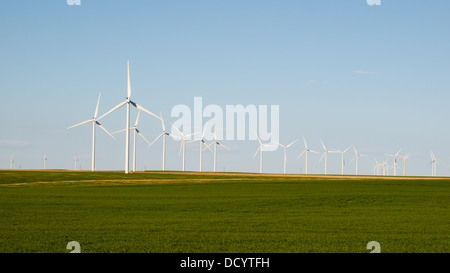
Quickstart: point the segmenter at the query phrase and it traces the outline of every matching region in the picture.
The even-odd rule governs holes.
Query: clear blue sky
[[[321,151],[320,138],[331,149],[343,149],[353,144],[368,157],[360,159],[360,174],[371,174],[373,159],[392,161],[384,155],[400,150],[414,155],[408,162],[408,175],[431,175],[430,150],[434,151],[440,160],[438,175],[450,175],[449,109],[450,89],[450,33],[449,0],[382,0],[382,6],[368,6],[365,0],[276,0],[234,0],[106,1],[82,0],[81,6],[68,6],[65,0],[41,1],[3,0],[0,9],[0,91],[3,98],[0,110],[0,168],[9,168],[9,155],[15,153],[15,168],[32,169],[43,167],[43,153],[48,154],[47,168],[73,169],[76,154],[82,169],[90,169],[91,126],[85,126],[67,130],[68,126],[92,118],[98,95],[101,90],[100,114],[105,112],[126,98],[126,61],[130,59],[133,99],[150,110],[164,115],[170,121],[171,108],[179,104],[193,105],[194,96],[202,96],[204,105],[215,104],[224,107],[228,104],[280,105],[281,142],[287,143],[305,136],[313,149]],[[259,172],[259,159],[251,159],[259,144],[254,141],[225,142],[233,151],[219,151],[218,170]],[[119,135],[115,141],[98,129],[97,138],[97,170],[123,170],[124,137]],[[138,169],[159,169],[161,165],[161,143],[149,149],[139,140]],[[300,141],[289,152],[288,172],[304,172],[304,159],[296,159],[303,147]],[[141,130],[149,140],[160,134],[160,123],[152,117],[142,115]],[[181,163],[178,153],[179,142],[168,140],[167,169],[180,169]],[[265,172],[282,172],[282,155],[280,151],[265,154]],[[124,109],[101,121],[111,133],[124,128]],[[187,170],[198,170],[197,144],[188,148]],[[311,155],[309,173],[323,173],[323,163],[318,162],[320,156]],[[340,173],[339,155],[329,155],[329,173]],[[345,173],[354,174],[355,167],[352,152],[346,155]],[[212,156],[206,153],[204,165],[206,170],[212,170]]]

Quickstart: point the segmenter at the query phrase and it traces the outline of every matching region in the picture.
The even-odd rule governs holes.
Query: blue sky
[[[80,6],[68,6],[65,0],[43,1],[3,0],[0,12],[0,58],[0,91],[4,98],[0,113],[0,168],[9,168],[9,155],[15,153],[15,168],[34,169],[43,167],[43,153],[47,154],[47,168],[73,169],[75,154],[79,157],[79,168],[90,169],[91,126],[87,126],[66,130],[69,126],[92,117],[98,95],[101,90],[100,114],[105,112],[126,98],[126,61],[130,60],[133,96],[134,100],[153,112],[162,112],[169,122],[171,109],[178,104],[193,106],[194,96],[203,97],[203,105],[280,105],[280,142],[287,143],[305,136],[313,149],[321,151],[320,138],[331,149],[344,149],[353,144],[367,157],[360,160],[360,174],[371,174],[374,159],[391,162],[384,154],[399,151],[414,154],[408,161],[408,175],[431,175],[430,149],[439,157],[438,175],[450,175],[450,148],[448,137],[450,69],[449,1],[382,0],[382,6],[368,6],[365,0],[280,1],[252,0],[205,1],[106,1],[82,0]],[[224,141],[234,150],[219,152],[218,170],[258,172],[259,159],[251,159],[259,144],[253,141]],[[97,170],[122,170],[124,163],[124,137],[119,135],[115,141],[99,130],[97,134]],[[161,143],[149,149],[139,140],[138,169],[159,169],[161,165]],[[288,172],[304,172],[304,159],[296,159],[303,149],[300,141],[289,151]],[[160,134],[159,121],[143,114],[140,129],[149,140]],[[282,154],[281,150],[264,155],[265,172],[282,172]],[[167,169],[179,170],[181,166],[177,142],[171,139],[168,143]],[[120,110],[103,120],[102,124],[112,132],[124,128],[124,111]],[[198,170],[197,144],[187,148],[187,170]],[[320,156],[311,155],[309,173],[323,173],[323,163],[318,163]],[[329,173],[340,173],[339,155],[329,155]],[[346,155],[345,172],[352,175],[355,171],[352,152]],[[205,153],[205,170],[212,169],[212,156]]]

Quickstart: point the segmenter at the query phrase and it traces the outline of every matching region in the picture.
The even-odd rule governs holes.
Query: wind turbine
[[[401,150],[400,150],[395,154],[386,154],[386,156],[392,157],[394,161],[394,176],[396,176],[396,169],[398,168],[397,157],[398,157]]]
[[[260,173],[263,173],[263,151],[264,147],[271,146],[273,145],[263,144],[262,142],[258,135],[256,134],[258,141],[260,145],[257,150],[253,157],[253,159],[255,158],[259,151],[260,153]]]
[[[127,61],[127,96],[125,101],[119,104],[106,113],[98,119],[98,120],[104,117],[117,110],[125,105],[127,106],[126,111],[126,129],[130,128],[130,105],[134,106],[134,107],[147,113],[159,119],[159,117],[141,106],[132,101],[131,100],[131,89],[130,76],[129,61]],[[125,173],[128,174],[129,172],[129,161],[130,135],[129,130],[126,130],[125,151]]]
[[[342,176],[344,173],[344,169],[345,161],[344,157],[345,153],[353,146],[349,146],[348,148],[343,151],[336,150],[330,151],[333,153],[340,153],[342,158]]]
[[[355,158],[356,160],[356,175],[358,175],[358,160],[360,156],[366,156],[368,155],[360,154],[358,153],[355,147],[356,146],[353,146],[355,154],[352,160],[352,162]]]
[[[100,92],[98,99],[97,105],[94,114],[93,118],[72,126],[71,126],[66,129],[70,129],[88,123],[92,123],[92,128],[93,126],[92,133],[92,164],[91,169],[94,173],[95,169],[95,150],[96,130],[96,126],[98,126],[108,134],[114,139],[114,136],[107,131],[98,121],[101,118],[97,119],[99,105],[101,93]]]
[[[163,130],[161,134],[149,145],[149,147],[151,146],[158,140],[162,137],[163,137],[163,147],[162,164],[162,170],[165,171],[165,159],[166,141],[166,136],[171,136],[171,134],[167,132],[165,127],[164,120],[161,113],[160,114],[160,118],[162,126],[162,130]]]
[[[138,135],[145,141],[150,145],[150,143],[140,131],[137,126],[138,126],[139,121],[141,112],[141,110],[139,110],[135,123],[134,127],[128,129],[133,131],[134,131],[133,142],[133,172],[136,172],[136,135]],[[127,129],[123,129],[119,131],[112,133],[115,134],[120,133],[126,131]]]
[[[217,147],[219,146],[224,148],[228,150],[230,150],[232,149],[218,142],[216,137],[216,133],[214,130],[214,142],[210,143],[205,149],[211,147],[209,146],[214,145],[214,169],[213,167],[214,172],[216,172],[217,158]]]
[[[45,153],[43,158],[44,164],[44,171],[46,168],[46,164],[47,158]]]
[[[210,150],[209,145],[207,145],[204,139],[205,132],[207,127],[206,126],[203,130],[201,137],[199,139],[195,139],[191,141],[187,142],[189,143],[198,142],[200,143],[200,157],[199,155],[200,160],[199,167],[199,171],[202,172],[202,165],[203,149],[204,151],[203,145],[212,152],[212,150]],[[214,166],[214,172],[215,170],[215,166]],[[214,164],[215,165],[215,161],[214,163]],[[199,134],[198,132],[197,134]],[[215,158],[213,159],[215,160]],[[215,133],[214,134],[215,136]]]
[[[327,161],[328,153],[330,152],[323,143],[321,139],[321,143],[324,149],[324,152],[320,160],[319,159],[319,163],[325,156],[325,176],[327,173]]]
[[[434,153],[433,152],[432,150],[431,153],[431,162],[427,165],[430,165],[431,163],[432,169],[432,176],[436,176],[436,171],[437,159]]]
[[[305,150],[299,155],[297,159],[299,159],[304,153],[306,157],[305,161],[306,163],[305,174],[308,174],[308,153],[310,152],[318,154],[318,152],[314,151],[309,149],[306,142],[305,137],[303,137],[305,148]]]
[[[408,153],[408,154],[404,156],[400,155],[398,155],[399,157],[403,159],[404,164],[403,165],[403,176],[406,176],[406,160],[411,157],[411,154]]]
[[[7,158],[11,159],[10,160],[10,169],[14,168],[13,167],[14,162],[14,158],[15,154],[13,154]]]
[[[77,169],[77,162],[79,161],[76,155],[74,158],[75,172]]]
[[[287,162],[287,149],[289,148],[299,140],[296,140],[291,143],[287,145],[286,146],[279,143],[277,144],[280,146],[284,149],[284,174],[286,174]]]
[[[188,134],[190,135],[185,135],[177,128],[172,124],[171,124],[173,128],[175,128],[182,137],[180,138],[176,136],[173,136],[173,137],[181,139],[180,152],[180,154],[183,153],[182,160],[182,170],[183,172],[185,171],[185,167],[186,149],[186,138],[190,137],[191,136],[195,135],[198,133]]]

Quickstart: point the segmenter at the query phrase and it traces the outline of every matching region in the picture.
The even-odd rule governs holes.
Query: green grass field
[[[170,172],[150,172],[127,175],[116,172],[18,171],[0,171],[0,252],[25,253],[67,253],[66,246],[69,241],[79,241],[82,253],[229,253],[368,253],[366,246],[369,241],[379,241],[382,253],[450,253],[450,179],[440,178],[417,178],[403,179],[399,178],[295,176],[240,174],[209,174]]]

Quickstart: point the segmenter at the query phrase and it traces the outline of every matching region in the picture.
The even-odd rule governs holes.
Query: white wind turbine
[[[206,146],[206,148],[210,149],[209,147],[212,145],[214,145],[214,154],[213,158],[214,162],[213,161],[214,166],[213,167],[213,171],[216,172],[217,160],[217,147],[219,146],[228,150],[230,150],[232,149],[222,144],[217,141],[216,133],[214,130],[214,142],[213,142]]]
[[[69,127],[66,129],[70,129],[88,123],[92,123],[92,128],[93,126],[92,133],[92,164],[91,169],[94,173],[95,169],[95,153],[96,133],[96,126],[98,126],[108,134],[114,139],[114,136],[107,131],[98,121],[101,118],[97,119],[99,105],[101,93],[100,92],[98,99],[97,105],[94,114],[93,118],[80,123]]]
[[[75,172],[77,169],[77,162],[79,161],[76,155],[74,158],[74,166]]]
[[[404,155],[406,156],[398,155],[401,159],[403,159],[403,176],[406,176],[406,160],[411,157],[411,154],[407,153],[409,154]]]
[[[264,147],[272,146],[274,145],[263,144],[261,140],[257,134],[256,134],[258,141],[260,145],[257,150],[253,157],[253,159],[255,158],[258,153],[259,151],[260,153],[260,173],[263,173],[263,153]]]
[[[121,103],[116,106],[99,118],[100,119],[106,116],[120,108],[125,105],[127,106],[126,111],[126,124],[125,128],[130,128],[130,105],[134,106],[134,107],[147,113],[159,119],[159,117],[141,106],[132,101],[131,100],[131,87],[130,76],[129,61],[127,61],[127,96],[125,101]],[[125,151],[125,173],[128,174],[129,172],[129,159],[130,137],[129,130],[126,130]]]
[[[7,158],[11,159],[10,160],[10,169],[14,168],[13,167],[14,162],[14,158],[15,154],[13,154]]]
[[[321,143],[324,149],[324,153],[322,155],[321,160],[320,158],[319,163],[325,156],[325,176],[327,173],[327,161],[328,153],[331,151],[327,150],[327,149],[323,142],[322,141],[321,139]]]
[[[141,110],[139,110],[135,123],[134,127],[128,129],[133,131],[134,131],[133,142],[133,172],[136,172],[136,136],[138,135],[145,141],[150,145],[150,143],[140,131],[137,126],[138,126],[139,121],[141,112]],[[123,129],[119,131],[112,133],[115,134],[120,133],[126,131],[127,129]]]
[[[430,165],[431,163],[432,169],[432,176],[436,176],[436,169],[437,161],[438,161],[434,153],[433,152],[432,150],[431,152],[431,162],[427,165]]]
[[[277,144],[282,147],[284,151],[284,174],[286,174],[287,164],[287,149],[289,148],[299,140],[296,140],[291,143],[287,145],[286,146],[279,143]]]
[[[44,171],[46,168],[46,164],[47,158],[45,153],[43,159],[44,167]]]
[[[353,146],[355,154],[352,160],[352,162],[355,158],[356,160],[356,175],[358,175],[358,160],[360,156],[366,156],[368,155],[360,154],[358,153],[355,147],[356,146]]]
[[[203,150],[204,150],[203,146],[204,146],[212,152],[212,150],[210,150],[209,145],[207,145],[204,138],[205,132],[207,127],[206,126],[203,130],[201,137],[199,139],[195,139],[191,141],[190,141],[187,143],[199,142],[200,146],[199,148],[200,152],[199,161],[200,159],[199,167],[199,171],[202,172]],[[214,167],[214,172],[215,170],[215,166]],[[198,134],[201,132],[197,133]],[[215,161],[214,164],[215,165]]]
[[[396,176],[396,169],[398,168],[397,157],[398,157],[401,150],[400,150],[395,154],[386,154],[386,156],[392,157],[394,162],[394,176]]]
[[[177,128],[172,124],[171,124],[173,128],[175,128],[181,136],[181,138],[177,136],[171,136],[173,137],[181,139],[180,152],[180,154],[183,153],[182,156],[182,170],[184,173],[185,169],[186,149],[186,138],[190,137],[191,136],[195,135],[198,133],[188,134],[190,135],[185,135]]]
[[[308,174],[308,153],[310,152],[318,154],[319,153],[308,148],[305,138],[306,137],[303,137],[305,148],[305,150],[296,158],[299,159],[304,153],[306,157],[305,159],[306,165],[305,171],[305,174]]]
[[[353,146],[349,146],[348,148],[343,151],[336,150],[330,151],[333,153],[339,153],[341,154],[342,168],[342,176],[344,173],[344,169],[345,161],[344,157],[345,153]]]
[[[162,170],[165,171],[165,157],[166,157],[165,153],[166,149],[166,136],[171,136],[171,134],[167,132],[166,133],[166,128],[164,122],[164,120],[161,113],[160,114],[160,118],[162,125],[162,132],[149,146],[149,147],[151,146],[158,140],[162,137],[163,137],[163,147],[162,164]]]

